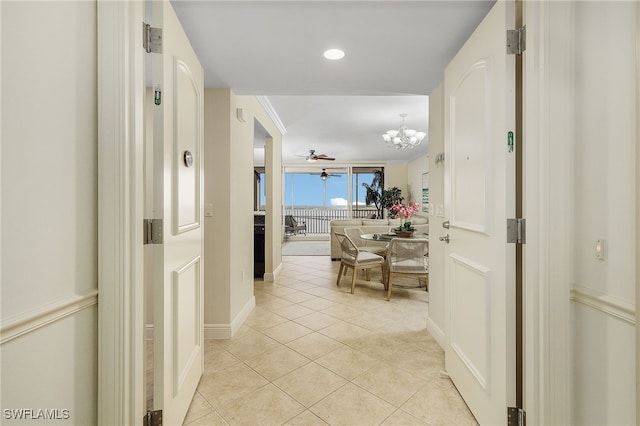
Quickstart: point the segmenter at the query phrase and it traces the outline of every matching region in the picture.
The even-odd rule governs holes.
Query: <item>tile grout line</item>
[[[307,412],[323,422],[328,422],[310,409],[350,384],[369,395],[393,407],[393,411],[382,419],[382,424],[400,412],[406,416],[415,417],[411,412],[402,410],[418,393],[431,386],[445,398],[450,405],[459,404],[453,398],[449,387],[436,384],[437,376],[425,369],[425,381],[416,389],[402,396],[402,402],[398,405],[354,382],[382,366],[387,366],[389,361],[370,354],[354,344],[362,339],[353,340],[344,337],[344,329],[340,327],[356,327],[367,335],[382,338],[388,335],[410,348],[416,353],[424,353],[424,357],[432,357],[429,338],[411,342],[410,333],[422,332],[423,327],[404,319],[417,313],[423,315],[420,308],[406,310],[411,304],[422,301],[427,304],[428,293],[423,291],[426,296],[419,295],[416,299],[409,293],[403,295],[404,299],[395,302],[366,309],[360,307],[377,294],[374,279],[369,282],[358,279],[361,284],[356,286],[356,293],[351,295],[346,285],[336,287],[337,265],[333,262],[329,263],[331,272],[317,275],[308,272],[304,279],[296,279],[297,270],[305,271],[326,269],[327,263],[312,262],[314,266],[305,268],[300,266],[305,262],[283,262],[282,280],[287,284],[277,282],[266,285],[260,281],[255,281],[256,306],[268,314],[279,318],[283,321],[262,329],[255,328],[248,322],[244,324],[251,332],[237,339],[236,342],[258,336],[274,343],[267,351],[285,348],[305,359],[305,363],[271,380],[248,363],[261,355],[250,358],[240,358],[231,352],[233,344],[225,345],[215,344],[221,350],[267,382],[255,389],[251,389],[232,399],[243,398],[270,385],[304,408],[301,412],[281,423],[286,423]],[[312,363],[316,368],[320,368],[346,381],[308,406],[274,382],[307,366]],[[318,360],[346,349],[371,357],[375,364],[358,373],[350,379],[328,366],[321,364]],[[314,334],[329,339],[340,346],[313,358],[290,346],[291,343]],[[399,327],[376,326],[369,328],[358,323],[357,318],[364,316],[374,315],[382,309],[384,312],[383,316],[400,319]],[[294,325],[309,330],[305,334],[283,342],[270,336],[265,331],[287,325]],[[316,329],[302,323],[302,319],[312,315],[325,315],[331,320],[332,324],[322,324]],[[320,309],[313,307],[313,301],[322,300],[335,305]],[[209,407],[227,423],[230,422],[198,391]],[[409,374],[415,373],[401,364],[391,366]],[[296,306],[288,316],[284,316],[279,313],[284,308]],[[297,308],[304,308],[310,312],[301,315],[294,313]],[[353,309],[355,313],[351,316],[342,314],[342,309]],[[287,271],[286,266],[291,266],[291,272]],[[434,358],[434,364],[442,362]],[[289,339],[283,334],[281,339]],[[329,333],[331,326],[336,328]],[[288,303],[282,307],[276,305]],[[457,413],[456,419],[462,415]],[[277,306],[269,307],[271,303]],[[403,316],[403,309],[407,312]],[[263,300],[263,306],[259,299]]]

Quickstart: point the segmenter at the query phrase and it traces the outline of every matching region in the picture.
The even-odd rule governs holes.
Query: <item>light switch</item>
[[[596,257],[599,260],[605,260],[605,241],[604,239],[600,239],[596,241],[595,251]]]
[[[213,217],[213,204],[209,203],[210,204],[205,204],[205,217]]]

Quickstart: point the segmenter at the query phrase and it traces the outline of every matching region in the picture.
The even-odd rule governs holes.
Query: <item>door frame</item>
[[[144,321],[143,246],[142,239],[143,211],[144,68],[145,53],[142,44],[142,23],[144,19],[144,2],[97,0],[98,148],[98,287],[99,291],[98,314],[98,403],[97,423],[102,425],[125,424],[140,424],[145,411],[144,390]]]
[[[523,184],[524,216],[527,221],[527,242],[523,245],[524,265],[524,407],[530,424],[571,424],[571,378],[570,289],[573,271],[565,265],[573,265],[572,225],[573,209],[572,191],[573,185],[573,157],[574,149],[573,112],[574,92],[562,82],[570,81],[574,70],[573,57],[573,6],[569,3],[523,2],[524,22],[527,28],[527,45],[523,56],[524,82],[523,90],[524,102],[524,163]],[[555,90],[561,84],[565,91]]]
[[[640,149],[636,148],[636,283],[635,291],[636,301],[635,305],[636,309],[636,319],[639,306],[640,308]],[[636,146],[640,148],[640,116],[640,6],[636,3],[636,100]],[[636,320],[636,389],[640,389],[640,328]],[[640,391],[636,391],[636,420],[640,419]]]
[[[575,8],[571,2],[524,2],[525,22],[527,26],[527,47],[525,53],[525,141],[531,141],[525,147],[525,216],[527,220],[527,243],[525,247],[525,406],[528,420],[533,424],[572,424],[572,377],[571,366],[572,344],[571,304],[570,297],[573,280],[573,215],[575,210],[572,197],[575,144],[574,122],[575,92],[563,82],[572,80],[575,74],[575,64],[572,59],[575,52]],[[636,85],[635,89],[636,123],[640,123],[640,12],[640,6],[636,5]],[[640,302],[640,216],[636,215],[636,250],[635,281],[636,315]],[[636,209],[640,212],[640,150],[636,150]],[[636,384],[640,384],[640,327],[636,324]],[[640,419],[640,392],[636,392],[636,416]],[[636,125],[636,140],[640,145],[640,126]]]
[[[144,17],[144,3],[97,0],[98,44],[98,212],[99,261],[98,282],[98,424],[138,424],[144,413],[143,363],[144,301],[142,274],[142,200],[144,61],[141,27]],[[527,243],[524,248],[525,285],[525,408],[531,424],[570,424],[570,345],[569,288],[571,273],[561,266],[572,263],[572,247],[569,239],[558,232],[563,229],[571,235],[572,130],[561,121],[573,115],[571,95],[559,100],[553,90],[554,83],[572,72],[573,64],[560,61],[556,73],[537,73],[538,68],[549,66],[551,58],[570,57],[571,43],[558,44],[553,32],[562,29],[564,38],[572,21],[572,4],[553,4],[555,14],[551,17],[548,2],[524,2],[524,21],[528,28],[524,86],[525,110],[524,140],[537,142],[525,144],[524,211],[528,222]],[[640,217],[637,231],[636,298],[640,307]],[[640,210],[640,151],[638,149],[636,167],[637,197],[636,204]],[[636,91],[638,109],[636,113],[640,123],[640,75]],[[640,327],[637,327],[637,359],[640,366]],[[555,116],[549,113],[554,105],[558,106]],[[640,367],[635,374],[640,382]],[[640,417],[640,393],[637,407]],[[640,6],[636,12],[640,23]],[[636,136],[640,144],[640,127]]]

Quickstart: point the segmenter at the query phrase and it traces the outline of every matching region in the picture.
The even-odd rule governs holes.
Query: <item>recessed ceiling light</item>
[[[331,60],[337,60],[342,59],[345,55],[344,51],[343,51],[339,49],[329,49],[324,52],[324,57]]]

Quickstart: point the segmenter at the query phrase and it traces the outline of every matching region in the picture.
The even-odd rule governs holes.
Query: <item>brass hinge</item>
[[[145,414],[143,421],[143,425],[146,426],[162,426],[162,410],[157,410],[153,411],[149,410]]]
[[[526,27],[522,27],[514,30],[507,30],[506,44],[507,48],[507,54],[521,55],[525,51],[526,47]]]
[[[526,426],[526,413],[523,409],[516,407],[508,407],[508,421],[507,426]]]
[[[143,22],[143,47],[147,53],[162,53],[162,28],[155,28]]]
[[[163,244],[163,219],[144,219],[143,228],[143,244]]]
[[[507,243],[526,244],[526,220],[523,218],[508,218],[507,221]]]

